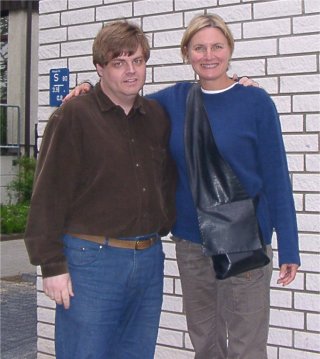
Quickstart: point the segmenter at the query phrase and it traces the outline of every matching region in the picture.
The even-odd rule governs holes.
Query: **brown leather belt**
[[[127,240],[111,238],[107,238],[103,236],[89,235],[85,234],[67,233],[74,237],[95,242],[101,244],[107,244],[112,247],[140,250],[146,249],[150,247],[154,244],[157,243],[155,242],[161,238],[158,236],[154,236],[146,239],[136,240],[137,241],[131,240]]]

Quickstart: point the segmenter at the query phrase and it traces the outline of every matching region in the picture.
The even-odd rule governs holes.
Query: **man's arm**
[[[61,108],[50,117],[44,134],[38,159],[32,198],[26,230],[24,238],[30,259],[32,264],[41,266],[44,290],[49,297],[68,308],[70,304],[69,297],[73,295],[71,282],[65,257],[63,251],[62,235],[65,220],[74,191],[79,167],[77,163],[81,162],[81,152],[74,140],[75,136],[69,121],[63,121]]]

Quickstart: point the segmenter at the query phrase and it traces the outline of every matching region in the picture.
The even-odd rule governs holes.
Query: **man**
[[[142,98],[137,94],[145,83],[146,63],[150,54],[149,44],[141,29],[135,25],[121,21],[107,25],[98,33],[93,45],[93,61],[100,79],[94,90],[65,104],[53,113],[46,127],[39,157],[25,240],[31,262],[42,267],[44,293],[56,302],[56,359],[114,358],[121,359],[137,358],[152,359],[154,353],[162,301],[164,255],[159,237],[168,233],[174,221],[174,194],[175,170],[168,152],[169,123],[164,112],[156,102]]]

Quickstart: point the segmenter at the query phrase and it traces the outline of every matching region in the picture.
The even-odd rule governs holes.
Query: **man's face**
[[[146,73],[146,65],[141,46],[139,46],[136,52],[132,56],[122,55],[109,61],[107,65],[103,66],[96,64],[97,70],[100,77],[102,90],[116,105],[125,105],[129,102],[133,102],[136,96],[145,83]]]

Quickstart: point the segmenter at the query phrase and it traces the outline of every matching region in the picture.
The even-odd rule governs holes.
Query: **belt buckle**
[[[139,240],[138,239],[135,243],[135,250],[136,250],[140,249],[138,247],[141,241]]]

